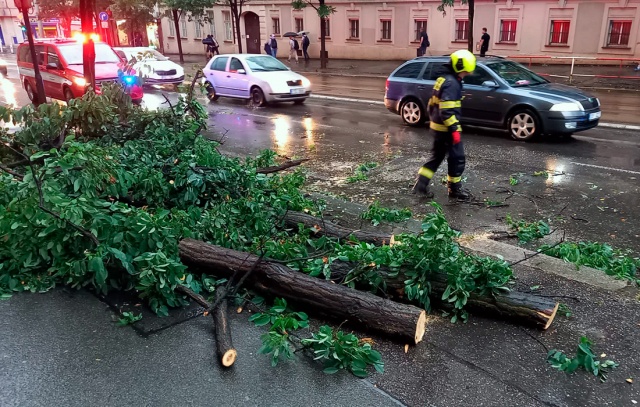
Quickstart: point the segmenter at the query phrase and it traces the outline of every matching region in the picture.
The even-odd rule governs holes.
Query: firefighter
[[[430,182],[441,163],[447,156],[448,168],[448,193],[449,197],[467,201],[471,195],[461,187],[461,177],[465,167],[465,158],[463,146],[461,139],[461,127],[460,123],[462,92],[462,78],[472,73],[476,66],[476,58],[472,53],[466,50],[458,50],[450,55],[450,61],[444,65],[442,75],[436,80],[431,98],[428,103],[428,111],[430,119],[430,127],[433,131],[434,140],[430,159],[418,170],[418,178],[413,188],[413,193],[420,194],[432,199],[433,194],[429,186]]]

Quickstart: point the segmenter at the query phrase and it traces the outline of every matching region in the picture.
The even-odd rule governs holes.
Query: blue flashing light
[[[129,85],[133,85],[136,81],[136,77],[134,76],[124,76],[123,79],[125,83],[125,84]]]

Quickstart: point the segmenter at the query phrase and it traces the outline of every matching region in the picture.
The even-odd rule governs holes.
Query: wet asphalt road
[[[506,214],[531,221],[546,220],[556,229],[566,231],[568,239],[603,241],[640,251],[640,242],[638,229],[640,188],[640,132],[598,128],[580,133],[570,140],[545,139],[532,143],[513,142],[504,132],[466,127],[463,136],[467,157],[465,183],[475,196],[473,204],[457,204],[448,201],[445,187],[438,181],[445,176],[445,163],[435,177],[435,201],[443,205],[451,224],[467,233],[505,229],[504,218]],[[290,157],[308,157],[312,159],[305,167],[308,171],[310,190],[326,192],[367,204],[376,199],[388,207],[410,207],[418,216],[429,211],[425,202],[409,193],[417,170],[429,154],[431,136],[426,128],[411,128],[379,104],[355,103],[311,98],[302,106],[284,104],[255,109],[241,101],[223,100],[211,103],[202,98],[210,113],[210,124],[214,139],[225,133],[222,151],[243,156],[271,148],[279,154]],[[363,78],[325,77],[309,75],[319,93],[355,98],[372,99],[380,90],[380,78]],[[9,66],[9,78],[1,79],[0,102],[22,104],[28,103],[25,92],[20,88],[15,67]],[[150,88],[145,91],[144,105],[149,108],[166,108],[163,94],[176,101],[179,94],[165,88]],[[358,166],[366,162],[374,162],[379,166],[368,173],[368,180],[354,183],[345,182]],[[549,176],[534,176],[544,170]],[[488,208],[488,204],[509,205]],[[511,177],[519,183],[512,186]]]
[[[508,213],[517,218],[548,221],[552,227],[567,232],[567,239],[605,241],[618,246],[640,250],[638,230],[640,187],[640,133],[598,128],[580,134],[569,140],[548,138],[532,143],[513,142],[507,134],[499,131],[474,128],[466,128],[463,134],[467,159],[465,183],[475,196],[473,204],[449,203],[445,187],[440,181],[446,174],[446,164],[442,165],[435,177],[435,201],[443,205],[449,219],[454,226],[468,233],[505,229],[504,217]],[[399,117],[388,112],[382,106],[309,99],[304,106],[282,105],[254,109],[236,101],[224,101],[209,103],[211,129],[216,133],[226,133],[221,151],[244,156],[269,148],[286,157],[308,157],[312,159],[307,165],[310,189],[347,197],[364,204],[377,200],[390,207],[409,207],[417,214],[427,213],[426,202],[409,193],[417,170],[427,157],[430,149],[431,137],[427,129],[404,126]],[[368,173],[368,180],[351,183],[346,182],[359,165],[366,162],[375,162],[378,166]],[[507,205],[488,209],[486,204],[499,204]],[[548,175],[533,175],[546,170]],[[511,186],[510,178],[519,182]]]

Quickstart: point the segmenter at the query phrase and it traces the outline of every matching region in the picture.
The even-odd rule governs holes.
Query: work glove
[[[459,143],[460,143],[461,139],[461,133],[458,131],[454,131],[453,133],[452,131],[452,136],[453,144],[455,145]]]

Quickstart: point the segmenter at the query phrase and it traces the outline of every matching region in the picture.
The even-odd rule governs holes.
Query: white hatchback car
[[[153,48],[141,47],[115,47],[113,48],[120,57],[126,61],[131,61],[134,57],[137,61],[131,66],[141,75],[146,85],[182,84],[185,77],[183,68],[179,65],[169,60],[170,59]]]
[[[217,100],[220,96],[245,99],[249,99],[258,107],[270,102],[284,102],[291,101],[300,105],[311,93],[311,85],[309,80],[303,76],[292,71],[278,60],[268,55],[244,54],[226,54],[213,57],[203,70],[205,76],[203,83],[207,91],[209,99],[213,101]]]

